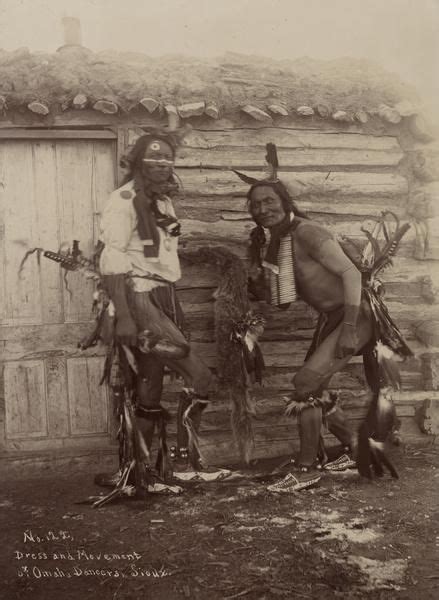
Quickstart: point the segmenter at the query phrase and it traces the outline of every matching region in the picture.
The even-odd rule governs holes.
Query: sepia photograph
[[[1,600],[437,600],[439,587],[439,0],[1,0],[0,7],[0,530]]]

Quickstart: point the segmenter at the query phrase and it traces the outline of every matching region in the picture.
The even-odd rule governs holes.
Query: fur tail
[[[233,435],[241,456],[248,465],[251,458],[251,454],[254,447],[254,437],[252,420],[255,414],[255,410],[248,389],[244,388],[240,390],[231,390],[232,409],[231,420]]]
[[[359,429],[358,434],[358,440],[356,462],[358,471],[360,475],[369,479],[372,479],[372,475],[371,466],[372,464],[371,451],[369,443],[369,436],[368,429],[365,422],[363,422]]]
[[[384,445],[386,440],[395,428],[397,420],[395,408],[391,396],[391,389],[400,389],[400,378],[398,369],[391,350],[379,342],[375,347],[368,347],[363,353],[363,362],[367,382],[372,391],[372,399],[365,419],[359,428],[358,437],[358,444],[356,462],[360,475],[372,479],[372,468],[376,476],[383,476],[383,464],[394,478],[398,478],[398,474],[384,452]]]

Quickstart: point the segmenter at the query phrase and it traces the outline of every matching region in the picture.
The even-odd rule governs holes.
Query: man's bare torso
[[[298,218],[299,223],[293,233],[295,258],[295,271],[297,288],[301,298],[319,312],[329,312],[344,305],[344,297],[343,282],[341,276],[332,272],[325,265],[318,263],[318,251],[319,240],[331,239],[330,234],[323,228],[316,224],[306,220]]]

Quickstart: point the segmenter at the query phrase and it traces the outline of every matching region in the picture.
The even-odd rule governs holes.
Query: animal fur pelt
[[[385,453],[385,444],[389,436],[395,429],[397,422],[396,411],[392,400],[390,388],[384,388],[374,393],[365,419],[359,428],[358,437],[357,466],[359,472],[362,476],[372,479],[373,474],[380,478],[384,473],[383,467],[387,468],[393,478],[398,479],[398,474],[394,466]]]
[[[221,388],[227,390],[232,406],[232,428],[237,445],[244,460],[249,463],[252,448],[254,444],[252,418],[255,412],[250,392],[252,381],[260,381],[263,361],[257,341],[263,330],[264,321],[250,312],[247,288],[248,273],[242,260],[227,248],[219,247],[202,247],[195,251],[180,251],[181,258],[193,264],[212,265],[220,275],[218,286],[214,294],[215,304],[214,314],[215,318],[215,333],[217,353],[217,374]]]

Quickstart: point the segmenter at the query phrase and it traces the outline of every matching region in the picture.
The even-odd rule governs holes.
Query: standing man
[[[140,137],[123,161],[128,173],[122,186],[111,194],[103,212],[101,224],[101,240],[105,245],[100,257],[100,270],[106,290],[115,307],[115,322],[114,337],[117,342],[130,348],[137,362],[137,402],[136,413],[146,445],[150,449],[157,420],[163,415],[161,400],[165,366],[181,375],[185,382],[178,409],[177,438],[178,447],[174,451],[174,477],[186,481],[195,477],[210,480],[221,478],[229,474],[226,470],[210,468],[202,464],[197,441],[202,411],[207,406],[208,391],[212,377],[208,368],[193,351],[183,332],[183,315],[176,296],[174,284],[181,276],[177,247],[180,227],[173,208],[171,197],[178,189],[173,169],[178,140],[174,133],[162,131],[152,131]]]
[[[370,306],[362,292],[362,275],[329,231],[310,220],[298,210],[284,185],[277,177],[277,154],[274,144],[267,144],[267,159],[273,170],[269,178],[259,181],[237,173],[251,187],[247,195],[249,211],[257,226],[251,233],[250,248],[250,290],[257,299],[268,301],[281,308],[286,308],[299,297],[319,312],[320,316],[315,334],[304,364],[293,378],[295,389],[292,400],[287,409],[287,414],[296,414],[298,421],[300,448],[297,458],[289,464],[290,470],[285,477],[267,488],[274,492],[288,492],[303,489],[316,483],[322,477],[318,471],[322,421],[345,448],[341,457],[323,466],[327,470],[342,470],[355,466],[354,458],[355,438],[343,412],[336,404],[336,395],[327,393],[327,387],[332,376],[343,368],[354,355],[362,354],[369,359],[377,341],[375,323]],[[365,368],[369,386],[372,383]]]

